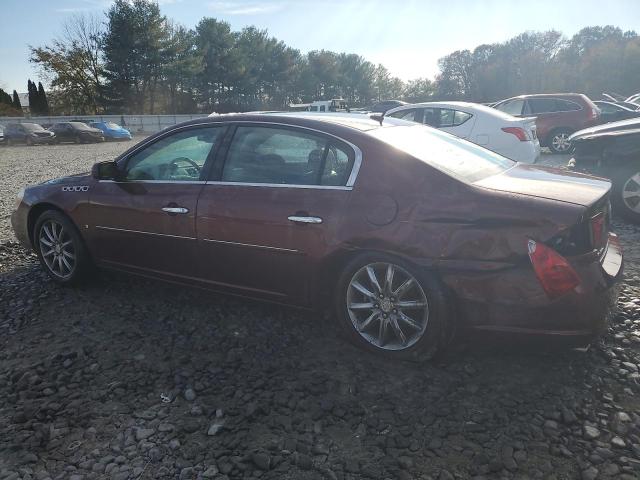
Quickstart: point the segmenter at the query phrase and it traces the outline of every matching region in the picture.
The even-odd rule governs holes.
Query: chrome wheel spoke
[[[361,331],[365,329],[377,318],[378,318],[378,312],[373,312],[359,325],[358,330]]]
[[[399,312],[398,317],[401,321],[415,329],[420,329],[421,327],[419,324],[402,312]]]
[[[352,303],[349,305],[349,309],[352,310],[370,310],[374,309],[374,303],[370,302],[365,302],[363,303]]]
[[[76,263],[76,254],[72,239],[67,234],[62,224],[52,220],[48,220],[42,225],[38,239],[41,255],[43,262],[52,274],[58,277],[65,278],[69,277],[74,272]]]
[[[393,292],[393,282],[395,271],[395,269],[393,265],[389,264],[386,271],[384,289],[385,293],[390,294]]]
[[[54,235],[51,230],[51,224],[46,224],[43,226],[43,230],[46,235],[51,242],[55,242],[56,240]]]
[[[390,323],[394,332],[396,335],[400,340],[403,345],[407,343],[407,339],[404,333],[400,327],[398,323],[397,317],[395,315],[391,317]]]
[[[398,301],[395,305],[399,308],[414,309],[419,308],[423,308],[427,305],[426,302],[417,300],[410,300],[406,301]]]
[[[379,346],[383,347],[386,344],[387,328],[388,323],[386,319],[381,318],[379,324],[378,338],[378,342]]]
[[[43,257],[47,257],[55,253],[55,249],[50,249],[49,251],[45,252],[42,253]]]
[[[382,289],[379,283],[374,270],[372,266],[367,266],[366,269],[371,285],[374,287],[376,293],[380,294],[382,291]]]
[[[369,298],[374,298],[376,297],[374,293],[370,291],[360,283],[358,282],[352,282],[351,286],[365,296]]]
[[[40,238],[40,242],[46,246],[49,247],[53,247],[53,243],[45,238],[46,237],[42,236]]]
[[[396,298],[400,298],[410,289],[413,284],[414,280],[413,277],[410,277],[397,288],[393,293],[394,294]]]
[[[72,260],[75,260],[75,254],[65,250],[63,250],[62,254],[63,256],[68,258]]]

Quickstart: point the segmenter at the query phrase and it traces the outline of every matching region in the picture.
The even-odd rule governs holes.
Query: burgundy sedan
[[[97,266],[305,308],[331,307],[344,333],[362,346],[400,358],[426,359],[443,346],[456,323],[474,329],[568,338],[575,344],[585,344],[604,331],[622,269],[622,253],[615,234],[609,232],[609,182],[595,177],[514,162],[475,145],[430,128],[390,118],[379,121],[360,115],[320,114],[238,114],[199,119],[171,127],[139,143],[113,161],[96,164],[90,174],[61,178],[24,189],[12,217],[13,230],[24,245],[34,249],[47,273],[60,284],[73,284]]]

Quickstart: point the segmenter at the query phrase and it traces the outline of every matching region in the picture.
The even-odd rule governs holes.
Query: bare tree
[[[96,15],[77,14],[72,16],[64,23],[62,34],[59,38],[54,39],[50,46],[36,47],[30,46],[31,54],[30,61],[40,66],[41,70],[56,92],[57,103],[66,105],[76,112],[88,112],[99,113],[103,71],[101,39],[103,33],[101,20]]]

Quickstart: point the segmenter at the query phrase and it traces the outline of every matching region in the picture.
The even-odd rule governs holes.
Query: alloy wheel
[[[62,224],[54,220],[48,220],[40,226],[39,237],[38,237],[41,256],[50,272],[62,279],[69,278],[73,273],[76,267],[76,253],[72,238],[64,228]]]
[[[623,186],[621,194],[622,194],[622,199],[626,207],[630,210],[636,213],[640,213],[640,172],[636,172],[630,177],[626,181]]]
[[[380,262],[366,265],[356,272],[349,283],[346,298],[346,307],[351,321],[356,332],[371,345],[381,349],[394,351],[407,349],[420,340],[425,333],[429,317],[429,307],[427,297],[418,280],[404,269],[391,263]]]
[[[571,141],[569,140],[570,134],[563,132],[564,133],[559,133],[553,136],[552,141],[553,146],[556,152],[564,152],[568,151],[571,147]]]

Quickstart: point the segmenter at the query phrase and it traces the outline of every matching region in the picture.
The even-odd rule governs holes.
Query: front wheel
[[[383,254],[371,254],[360,255],[346,266],[338,282],[336,300],[337,317],[339,324],[350,340],[360,346],[377,353],[401,359],[420,361],[431,359],[444,345],[444,335],[447,311],[443,292],[435,278],[398,258]]]
[[[49,210],[41,214],[36,223],[34,230],[34,242],[39,259],[47,274],[55,281],[62,284],[74,284],[84,277],[90,268],[90,259],[80,235],[72,222],[63,213],[53,210]]]
[[[640,225],[640,163],[637,163],[621,168],[612,175],[613,189],[613,195],[612,199],[616,212],[629,221]]]
[[[548,146],[552,153],[559,154],[563,154],[570,153],[573,147],[572,143],[569,139],[572,133],[570,130],[564,129],[559,129],[552,132],[549,137]]]

